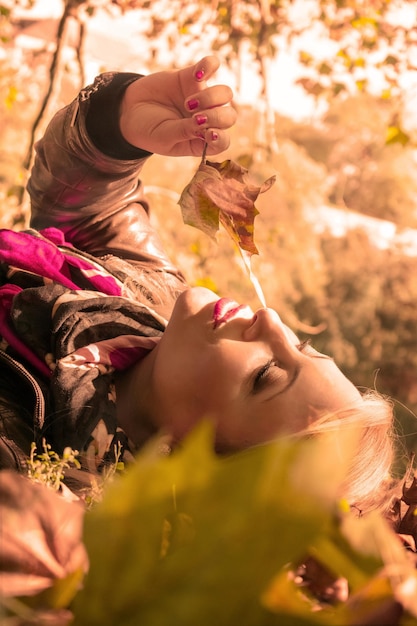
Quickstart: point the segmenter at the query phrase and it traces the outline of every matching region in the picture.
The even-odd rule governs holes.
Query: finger
[[[216,155],[224,151],[229,147],[230,141],[228,134],[223,131],[213,131],[215,138],[211,135],[211,130],[206,133],[208,141],[203,138],[205,137],[191,140],[189,143],[190,148],[185,150],[179,146],[178,147],[177,152],[179,156],[189,155],[198,157],[202,157],[206,143],[207,144],[206,151],[206,155],[211,156]]]
[[[171,146],[192,140],[196,138],[205,140],[207,131],[210,131],[210,137],[214,137],[216,132],[218,136],[217,144],[219,145],[218,152],[225,144],[224,133],[220,134],[220,131],[224,131],[230,128],[235,123],[237,115],[236,110],[230,106],[224,106],[212,109],[208,109],[196,114],[191,117],[180,120],[167,120],[158,126],[158,132],[164,139],[167,144]]]
[[[204,130],[209,128],[224,129],[230,128],[236,122],[237,114],[236,110],[230,106],[223,106],[205,110],[195,114],[187,120],[185,120],[186,124],[188,123],[191,133],[195,132],[195,130]]]
[[[187,97],[184,103],[185,110],[192,113],[200,112],[206,109],[210,109],[223,106],[230,103],[233,99],[233,91],[228,85],[215,85],[207,88],[199,92],[194,92]]]
[[[194,76],[198,82],[206,81],[212,77],[218,69],[220,65],[220,61],[215,55],[209,55],[202,58],[194,67]]]
[[[229,135],[226,131],[217,129],[207,129],[205,132],[205,140],[207,144],[206,155],[215,155],[226,150],[230,144],[230,139]]]
[[[205,88],[206,86],[206,81],[212,77],[219,67],[220,63],[219,59],[213,55],[209,55],[204,57],[194,65],[188,67],[178,71],[178,76],[183,92],[185,95],[197,92]]]
[[[201,128],[191,119],[186,119],[179,121],[168,120],[158,127],[158,144],[163,145],[162,152],[160,147],[159,154],[170,154],[181,155],[190,154],[198,156],[202,153],[201,143],[207,142],[211,147],[210,154],[215,154],[224,150],[230,145],[229,136],[227,130],[228,124],[225,129],[209,127]],[[151,151],[155,151],[152,146],[147,148]],[[187,146],[192,145],[191,153]]]

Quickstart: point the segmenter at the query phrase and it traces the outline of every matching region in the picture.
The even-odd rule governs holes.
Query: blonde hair
[[[384,513],[388,512],[394,499],[398,496],[402,481],[393,476],[393,466],[397,450],[398,438],[395,434],[394,425],[394,405],[392,400],[375,391],[369,390],[362,395],[362,402],[353,409],[349,409],[321,417],[307,428],[307,435],[318,435],[342,427],[351,426],[360,428],[360,436],[357,451],[350,462],[347,474],[342,486],[342,495],[348,502],[351,508],[355,508],[359,515],[366,513],[372,510],[378,510]]]

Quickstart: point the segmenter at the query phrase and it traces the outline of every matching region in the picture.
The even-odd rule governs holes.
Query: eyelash
[[[276,363],[276,359],[271,359],[261,367],[256,374],[254,381],[253,388],[254,392],[258,391],[260,386],[262,382],[268,375],[271,369]],[[295,347],[301,352],[307,347],[311,344],[311,339],[306,339]]]
[[[308,338],[296,346],[299,351],[302,352],[307,346],[311,345],[311,340],[312,339]]]

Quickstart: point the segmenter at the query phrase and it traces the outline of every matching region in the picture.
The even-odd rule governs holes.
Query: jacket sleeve
[[[124,90],[131,81],[141,78],[137,74],[105,73],[96,78],[94,84],[84,89],[72,103],[58,112],[48,126],[44,136],[36,145],[36,158],[27,187],[31,198],[31,215],[30,226],[38,230],[53,226],[62,230],[67,240],[80,249],[98,257],[110,254],[153,269],[169,272],[184,282],[183,276],[167,257],[157,233],[149,221],[148,210],[139,176],[143,163],[150,154],[127,143],[121,135],[118,123],[118,107]]]

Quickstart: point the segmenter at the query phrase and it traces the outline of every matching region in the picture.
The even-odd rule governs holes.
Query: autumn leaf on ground
[[[221,163],[208,162],[203,159],[197,171],[191,181],[184,189],[179,201],[184,222],[199,229],[215,240],[221,223],[240,249],[245,251],[250,255],[258,253],[254,240],[254,220],[258,212],[255,206],[255,202],[259,194],[268,190],[275,181],[275,176],[270,177],[260,187],[250,182],[248,170],[231,160],[226,160]]]

